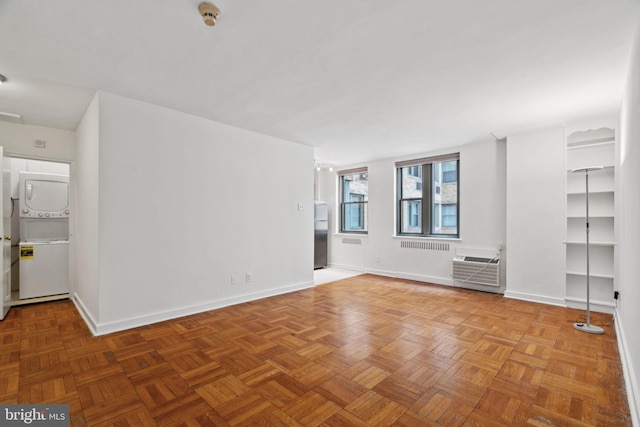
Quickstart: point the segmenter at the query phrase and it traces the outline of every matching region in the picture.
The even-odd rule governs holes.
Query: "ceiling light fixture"
[[[314,164],[315,170],[319,172],[320,171],[324,169],[328,169],[332,173],[334,168],[332,164],[325,163],[321,163],[315,162]]]
[[[0,84],[1,84],[7,81],[6,77],[0,74]]]
[[[21,115],[13,113],[0,111],[0,121],[6,122],[23,124],[24,123]]]
[[[212,4],[207,2],[204,2],[199,5],[198,9],[200,13],[203,18],[204,23],[209,26],[215,26],[216,20],[221,13],[219,8]]]

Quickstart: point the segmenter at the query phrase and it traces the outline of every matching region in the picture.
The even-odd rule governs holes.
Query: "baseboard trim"
[[[74,292],[71,299],[76,307],[78,311],[90,330],[95,337],[97,334],[97,323],[86,307],[82,300],[76,292]]]
[[[331,263],[330,267],[351,271],[371,274],[388,277],[410,280],[428,283],[450,286],[454,286],[453,280],[449,278],[402,272],[370,268],[361,268],[350,265],[336,264]]]
[[[616,331],[618,345],[622,366],[625,385],[632,422],[632,426],[640,426],[640,389],[638,383],[635,381],[636,377],[632,362],[634,359],[631,354],[628,347],[624,328],[620,320],[618,309],[616,308],[614,312],[614,324]]]
[[[355,267],[350,265],[336,264],[331,263],[329,266],[330,268],[334,268],[343,270],[352,271],[356,272],[363,273],[366,271],[362,268]]]
[[[95,336],[103,335],[173,319],[239,304],[269,297],[306,289],[314,287],[314,282],[310,281],[288,286],[245,294],[180,308],[126,319],[112,322],[98,323],[93,327],[89,326]]]
[[[522,300],[532,302],[545,304],[557,306],[566,307],[564,298],[557,298],[534,294],[525,293],[506,290],[503,297],[514,299]]]
[[[447,278],[411,273],[374,269],[365,269],[366,273],[402,279],[422,282],[443,285],[449,286],[453,286],[453,279]]]
[[[387,277],[397,278],[398,277],[396,272],[374,269],[365,269],[364,272],[368,274],[372,274]]]
[[[590,300],[590,311],[612,314],[614,314],[615,304],[610,302],[594,300]],[[586,299],[577,298],[573,297],[565,297],[566,306],[570,308],[586,310]]]

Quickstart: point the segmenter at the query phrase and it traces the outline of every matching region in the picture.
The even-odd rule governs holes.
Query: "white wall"
[[[452,259],[457,247],[472,247],[495,248],[505,241],[504,212],[505,207],[504,184],[504,142],[490,141],[481,143],[466,145],[444,151],[417,154],[413,156],[395,159],[387,159],[337,168],[341,170],[364,166],[368,167],[369,179],[369,231],[367,235],[338,234],[337,183],[337,172],[322,171],[318,173],[317,184],[320,198],[328,202],[331,210],[330,225],[332,232],[330,239],[330,264],[338,267],[441,284],[452,285]],[[395,187],[396,161],[418,158],[460,152],[460,239],[419,239],[440,242],[446,241],[451,245],[448,251],[400,248],[400,241],[412,238],[395,238],[395,209],[396,203]],[[347,241],[360,241],[360,244],[343,243]]]
[[[79,306],[80,312],[94,331],[98,322],[99,274],[99,228],[98,223],[100,214],[99,209],[99,173],[100,169],[99,158],[100,139],[99,134],[99,97],[97,93],[88,108],[77,130],[77,161],[72,166],[71,177],[72,181],[71,190],[71,202],[73,207],[73,213],[70,224],[70,248],[71,280],[70,287],[74,300]]]
[[[4,122],[0,122],[0,146],[4,146],[4,155],[37,158],[46,160],[63,161],[69,162],[75,160],[75,145],[76,135],[74,131]],[[45,148],[36,148],[33,143],[37,140],[45,140]]]
[[[559,305],[565,305],[565,248],[563,243],[565,234],[565,200],[564,131],[562,125],[558,125],[510,136],[507,140],[507,207],[506,211],[508,264],[507,269],[507,291],[504,296]]]
[[[620,293],[616,315],[616,323],[621,351],[621,355],[625,369],[625,380],[634,425],[640,426],[640,335],[636,329],[640,323],[640,310],[638,309],[640,301],[640,138],[640,20],[634,40],[621,112],[619,161],[616,194],[618,209],[616,213],[616,237],[617,241],[616,254],[617,258],[615,275],[617,289]]]
[[[313,286],[313,148],[273,138],[148,104],[106,93],[99,93],[99,141],[92,140],[95,130],[87,138],[79,131],[79,147],[86,143],[91,148],[88,154],[79,149],[78,181],[99,176],[97,212],[91,212],[92,221],[98,220],[98,248],[77,232],[76,237],[89,247],[90,257],[98,256],[98,263],[87,270],[77,267],[91,284],[84,292],[92,299],[99,293],[98,308],[80,298],[95,320],[96,333],[103,333],[297,289]],[[90,194],[79,190],[78,205],[82,206],[87,198],[96,205]],[[245,273],[253,274],[252,283],[245,283]],[[230,277],[235,274],[240,282],[232,286]],[[95,147],[100,150],[96,168]],[[86,227],[93,233],[95,228],[92,222]],[[298,203],[302,203],[304,210],[298,211]]]

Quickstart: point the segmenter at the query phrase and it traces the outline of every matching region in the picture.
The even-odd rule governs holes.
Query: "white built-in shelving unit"
[[[616,140],[614,128],[600,128],[600,129],[573,132],[567,136],[566,153],[567,178],[566,187],[566,287],[565,299],[568,307],[584,308],[586,303],[586,235],[585,231],[586,211],[585,173],[570,173],[572,169],[587,167],[603,166],[603,169],[589,172],[590,274],[590,296],[591,306],[594,311],[611,312],[613,308],[615,243],[614,239],[615,153]]]

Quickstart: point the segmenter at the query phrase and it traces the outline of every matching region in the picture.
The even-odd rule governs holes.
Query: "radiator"
[[[455,256],[453,259],[453,280],[462,282],[478,284],[499,287],[500,285],[500,262],[499,258],[487,258],[467,256]]]
[[[419,241],[411,241],[403,240],[399,242],[401,243],[400,248],[420,249],[442,251],[449,251],[449,243],[443,242]]]

